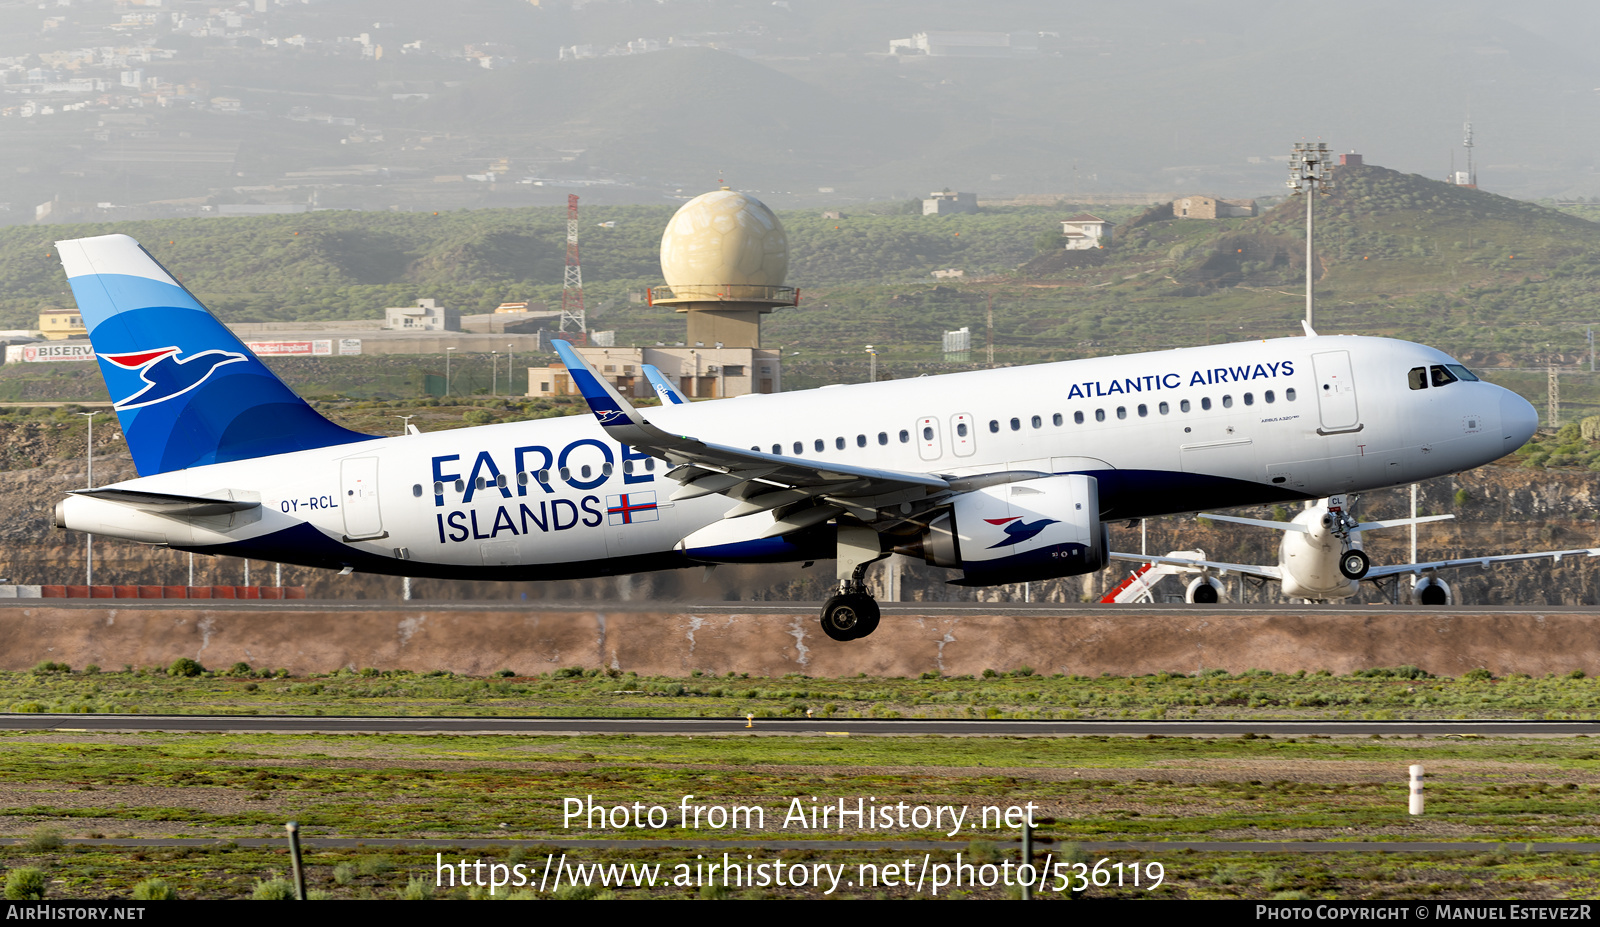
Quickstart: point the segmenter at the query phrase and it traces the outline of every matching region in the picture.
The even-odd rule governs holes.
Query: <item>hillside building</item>
[[[1251,217],[1257,215],[1257,206],[1254,200],[1233,200],[1201,195],[1179,197],[1172,202],[1173,217],[1182,218],[1209,219]]]
[[[929,197],[923,200],[923,215],[943,215],[973,213],[978,211],[976,193],[954,193],[946,190],[931,193]]]
[[[88,333],[78,309],[47,309],[40,312],[39,319],[39,335],[48,340],[63,340],[76,337],[86,337]]]
[[[1036,55],[1039,51],[1039,33],[1031,32],[928,31],[914,34],[908,38],[890,40],[889,54],[897,56],[959,57],[966,58],[1007,58]]]
[[[1111,244],[1114,223],[1091,214],[1083,213],[1062,221],[1062,233],[1065,239],[1065,250],[1087,250],[1106,247]]]
[[[387,331],[428,332],[461,331],[460,311],[439,306],[435,299],[418,299],[415,306],[386,308],[383,329]]]

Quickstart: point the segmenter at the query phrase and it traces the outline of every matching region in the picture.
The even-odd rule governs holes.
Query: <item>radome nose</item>
[[[1501,425],[1504,442],[1503,452],[1509,454],[1521,447],[1534,435],[1538,426],[1538,413],[1532,405],[1520,396],[1506,389],[1502,394],[1500,402]]]

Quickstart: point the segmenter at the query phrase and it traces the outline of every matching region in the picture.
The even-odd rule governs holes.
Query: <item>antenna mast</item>
[[[1466,150],[1468,186],[1476,188],[1477,182],[1473,160],[1473,151],[1474,145],[1471,121],[1464,123],[1464,139],[1463,146]]]
[[[583,296],[581,267],[578,243],[578,195],[568,194],[567,248],[561,316],[558,330],[563,333],[571,331],[583,336],[586,331],[586,321]],[[570,330],[569,323],[573,326]]]

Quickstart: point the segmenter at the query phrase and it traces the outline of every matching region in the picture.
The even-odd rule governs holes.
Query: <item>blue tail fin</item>
[[[349,431],[325,419],[290,390],[158,262],[133,239],[123,234],[58,242],[59,253],[138,472],[144,476],[210,464],[367,440],[372,437]]]

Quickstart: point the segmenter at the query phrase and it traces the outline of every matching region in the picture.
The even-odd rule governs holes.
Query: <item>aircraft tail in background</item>
[[[362,441],[371,438],[331,423],[300,399],[135,240],[121,234],[57,242],[58,251],[139,474],[145,476],[203,465]]]

